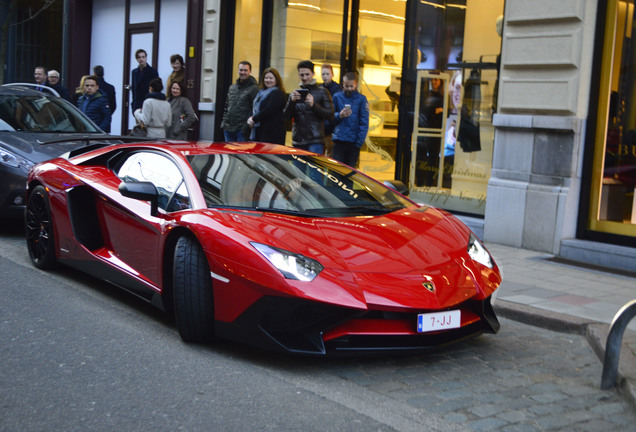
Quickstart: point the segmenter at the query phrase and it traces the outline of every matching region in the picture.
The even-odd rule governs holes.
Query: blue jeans
[[[315,144],[303,145],[294,145],[295,148],[297,148],[308,151],[316,153],[322,155],[324,155],[324,144],[314,143]]]
[[[224,130],[224,137],[225,141],[230,142],[236,142],[247,141],[247,140],[242,131],[243,130],[233,131]]]

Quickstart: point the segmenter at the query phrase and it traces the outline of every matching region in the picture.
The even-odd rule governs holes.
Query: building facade
[[[197,108],[200,120],[191,138],[222,140],[220,122],[228,86],[237,78],[237,62],[248,59],[257,80],[262,70],[271,66],[279,70],[288,93],[298,87],[297,62],[308,58],[315,63],[318,83],[322,63],[332,64],[338,82],[345,71],[357,71],[360,91],[370,100],[370,131],[360,154],[359,169],[379,180],[398,178],[409,185],[411,198],[457,213],[487,241],[536,250],[574,260],[636,272],[636,111],[631,102],[635,84],[636,44],[631,43],[635,0],[419,0],[104,0],[89,2],[67,0],[68,13],[75,18],[66,30],[68,43],[64,64],[70,77],[79,77],[97,63],[105,67],[107,80],[116,86],[121,111],[115,113],[112,130],[126,133],[133,121],[128,108],[130,73],[135,66],[134,51],[143,47],[164,81],[170,73],[169,55],[180,54],[186,59],[187,95]]]

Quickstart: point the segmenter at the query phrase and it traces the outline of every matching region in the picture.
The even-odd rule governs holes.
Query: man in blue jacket
[[[102,94],[99,90],[98,79],[96,76],[89,76],[85,79],[84,86],[84,93],[78,100],[78,108],[85,114],[103,130],[109,133],[111,125],[111,113],[107,97]]]
[[[335,121],[336,125],[333,134],[333,158],[352,167],[356,167],[358,161],[360,150],[365,141],[369,126],[369,105],[366,97],[357,91],[358,82],[355,72],[347,72],[344,76],[342,82],[343,91],[335,94],[333,99],[335,114]]]

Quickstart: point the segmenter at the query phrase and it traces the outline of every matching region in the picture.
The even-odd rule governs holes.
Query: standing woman
[[[198,119],[189,100],[183,96],[184,91],[184,87],[181,81],[176,81],[172,83],[170,90],[171,95],[168,101],[170,104],[172,121],[170,126],[167,131],[167,139],[187,140],[187,132],[189,127]]]
[[[134,116],[138,122],[146,126],[148,132],[147,136],[150,138],[166,138],[166,129],[171,125],[171,108],[169,103],[165,100],[165,96],[162,92],[163,88],[162,82],[160,78],[153,78],[149,84],[149,91],[143,103],[142,108],[135,110]]]
[[[264,71],[259,87],[260,89],[255,98],[253,104],[253,115],[247,121],[248,125],[252,128],[250,140],[279,144],[284,145],[286,132],[283,111],[287,99],[281,77],[278,71],[273,68],[268,68]]]
[[[171,94],[172,84],[175,82],[179,82],[184,83],[185,75],[185,71],[184,60],[182,56],[178,54],[175,54],[170,57],[171,66],[173,71],[169,76],[166,83],[166,97],[170,100]]]

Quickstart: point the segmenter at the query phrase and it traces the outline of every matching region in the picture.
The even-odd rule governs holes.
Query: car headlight
[[[494,266],[494,261],[489,253],[483,245],[477,238],[474,234],[471,234],[468,245],[467,250],[470,257],[481,264],[492,269]]]
[[[258,243],[252,242],[250,243],[275,267],[282,273],[285,278],[303,281],[312,281],[324,268],[318,261],[295,253],[278,248]]]
[[[34,163],[26,159],[12,153],[5,149],[0,148],[0,164],[15,168],[21,168],[28,172],[30,168],[34,165]]]

